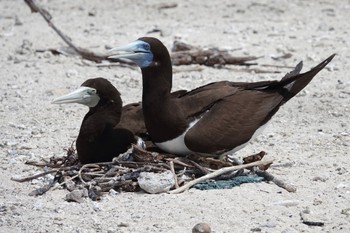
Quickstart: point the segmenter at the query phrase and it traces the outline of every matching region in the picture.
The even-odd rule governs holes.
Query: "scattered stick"
[[[259,161],[248,164],[244,164],[230,167],[225,167],[213,172],[201,177],[196,179],[189,182],[183,186],[174,190],[168,192],[168,193],[173,194],[177,194],[182,192],[188,189],[194,185],[203,181],[214,178],[225,173],[230,172],[237,170],[248,168],[256,166],[263,165],[271,164],[274,161],[270,160],[265,160],[267,161]]]
[[[44,167],[48,165],[48,162],[46,161],[42,162],[32,161],[26,161],[25,163],[26,165],[30,165],[38,167]]]
[[[324,226],[324,222],[312,221],[307,221],[303,220],[302,223],[309,226],[320,226],[320,227]]]
[[[89,168],[99,168],[101,167],[97,164],[86,164],[84,165],[80,168],[80,169],[78,173],[78,176],[81,181],[84,185],[88,185],[88,183],[86,183],[82,177],[82,173],[84,169]]]
[[[61,38],[69,47],[73,49],[75,53],[79,55],[83,58],[87,60],[93,61],[99,63],[104,60],[107,60],[122,63],[130,64],[135,65],[131,62],[126,61],[128,60],[118,59],[112,59],[108,58],[109,54],[98,54],[93,52],[86,49],[81,48],[75,45],[68,36],[67,36],[56,27],[52,21],[52,17],[50,13],[45,9],[36,4],[37,3],[33,0],[25,0],[25,2],[29,7],[31,9],[32,13],[39,13],[45,20],[48,24]],[[56,49],[56,52],[60,53],[60,51]]]
[[[44,185],[44,186],[29,193],[30,196],[37,196],[42,195],[46,193],[48,191],[61,179],[62,175],[63,174],[59,171],[57,171],[53,180],[51,181],[46,185]]]
[[[193,161],[190,161],[194,166],[195,167],[201,172],[201,174],[205,175],[209,174],[209,170],[208,169],[203,167],[197,163]]]
[[[179,186],[177,176],[175,172],[174,163],[175,162],[171,161],[169,162],[171,170],[171,171],[173,174],[175,182],[175,188],[179,188]]]
[[[166,161],[171,161],[175,164],[179,165],[183,167],[193,167],[192,165],[185,163],[176,158],[165,158]]]
[[[303,224],[310,226],[317,226],[321,227],[324,226],[324,222],[317,221],[313,221],[305,220],[304,213],[301,212],[300,215],[301,220]]]
[[[271,70],[266,70],[258,68],[251,68],[237,69],[230,67],[224,67],[227,69],[232,70],[238,72],[256,73],[281,73],[281,71]]]
[[[291,53],[287,53],[285,54],[284,54],[280,56],[272,56],[270,57],[274,60],[278,60],[290,58],[292,57],[292,54]]]
[[[31,180],[39,178],[49,174],[54,173],[59,171],[58,169],[54,169],[49,171],[43,172],[38,174],[23,178],[17,178],[11,177],[11,180],[18,182],[24,182],[31,181]]]
[[[60,187],[61,187],[66,184],[66,183],[79,177],[78,173],[77,175],[73,176],[61,183],[59,183],[59,185],[54,188],[54,190],[59,188]]]
[[[195,66],[191,66],[183,67],[185,66],[175,67],[173,69],[173,73],[189,72],[200,72],[204,69],[203,66],[197,65]]]
[[[262,67],[266,67],[281,68],[293,69],[296,67],[291,66],[281,65],[277,65],[265,64],[261,64]]]
[[[176,3],[161,3],[157,5],[156,5],[158,10],[166,9],[175,8],[179,5]]]
[[[260,57],[254,56],[236,57],[229,54],[228,50],[221,50],[217,48],[203,49],[178,41],[174,41],[173,47],[171,56],[173,65],[185,65],[196,64],[209,66],[228,65],[250,65],[246,62],[258,59]]]
[[[57,180],[52,180],[54,181],[49,182],[49,184],[48,184],[29,193],[29,196],[39,196],[44,194],[52,188],[57,182]]]
[[[266,171],[258,170],[256,170],[255,173],[259,176],[264,177],[266,181],[270,181],[274,183],[278,186],[288,191],[289,192],[296,192],[296,187],[295,187],[292,185],[286,183],[278,179],[274,176]]]

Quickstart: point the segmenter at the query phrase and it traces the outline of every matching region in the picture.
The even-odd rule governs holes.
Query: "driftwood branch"
[[[255,172],[257,175],[262,177],[265,178],[266,181],[270,181],[274,183],[278,186],[288,191],[289,192],[296,192],[296,187],[295,187],[292,185],[288,184],[285,182],[278,179],[274,176],[266,171],[258,170],[255,171]]]
[[[23,178],[17,178],[11,177],[11,180],[18,182],[25,182],[45,176],[49,174],[54,173],[60,170],[57,169],[54,169],[49,171],[43,172],[38,174]]]
[[[48,171],[43,172],[38,174],[23,178],[17,178],[11,177],[11,180],[18,182],[25,182],[45,176],[49,174],[57,172],[68,171],[73,170],[77,168],[77,166],[69,166],[67,167],[65,166],[57,169],[56,168]],[[40,167],[42,167],[42,164],[30,163],[31,162],[27,163],[26,164],[37,166]],[[50,167],[49,165],[48,167]]]
[[[45,20],[48,24],[61,38],[68,46],[74,50],[74,52],[83,58],[87,60],[93,61],[99,63],[104,60],[108,60],[110,61],[129,64],[133,64],[133,63],[120,59],[112,59],[108,58],[109,54],[98,54],[89,50],[76,46],[69,37],[64,34],[60,29],[58,29],[52,21],[52,17],[50,13],[45,9],[38,5],[35,1],[36,0],[24,0],[27,5],[28,5],[32,12],[33,13],[39,13]],[[59,50],[56,51],[59,53]]]
[[[30,195],[28,196],[39,196],[44,194],[52,188],[57,182],[58,181],[54,179],[44,186],[34,190],[28,194]]]
[[[77,52],[79,52],[80,49],[77,47],[72,43],[70,38],[69,38],[58,29],[52,22],[52,17],[50,13],[45,9],[39,6],[35,3],[35,0],[25,0],[25,1],[30,8],[33,14],[34,13],[39,13],[45,20],[48,24],[63,40],[66,43]]]

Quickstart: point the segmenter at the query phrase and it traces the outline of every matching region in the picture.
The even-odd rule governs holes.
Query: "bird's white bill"
[[[83,86],[81,87],[80,87],[76,90],[66,95],[57,98],[52,101],[53,104],[60,104],[73,103],[77,103],[85,105],[89,107],[93,107],[96,106],[100,99],[98,95],[97,94],[96,89],[88,87]]]

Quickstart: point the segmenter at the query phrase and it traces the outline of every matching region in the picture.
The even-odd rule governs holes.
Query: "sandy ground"
[[[0,4],[1,79],[0,94],[0,232],[189,232],[197,222],[207,222],[215,232],[350,232],[350,180],[349,144],[350,79],[348,72],[349,62],[350,0],[333,1],[329,0],[317,1],[290,0],[260,1],[255,0],[237,1],[177,1],[177,7],[168,9],[158,9],[164,1],[151,0],[147,1],[95,1],[82,0],[39,1],[53,15],[55,24],[81,46],[99,52],[106,51],[106,47],[123,45],[145,35],[159,37],[170,50],[175,39],[206,47],[218,46],[222,48],[234,49],[241,48],[233,55],[251,55],[264,56],[256,62],[260,64],[284,65],[293,66],[303,59],[306,71],[333,53],[338,54],[331,64],[316,77],[307,88],[282,108],[264,132],[256,141],[237,153],[238,158],[264,149],[275,162],[270,172],[297,187],[297,193],[289,193],[273,184],[263,183],[242,185],[233,189],[208,191],[191,190],[179,195],[162,194],[154,195],[136,193],[106,194],[99,203],[86,199],[83,204],[69,203],[64,200],[67,190],[50,191],[43,196],[35,197],[28,196],[29,192],[43,184],[43,179],[25,183],[11,182],[10,177],[21,177],[37,173],[39,169],[23,164],[29,160],[65,155],[63,148],[68,147],[77,136],[81,121],[87,109],[79,105],[51,105],[51,100],[76,88],[86,79],[101,76],[107,78],[120,90],[125,104],[141,100],[142,81],[139,69],[112,67],[98,67],[94,64],[75,57],[55,56],[47,52],[37,54],[36,49],[57,48],[65,44],[60,39],[38,14],[32,14],[24,1],[2,0]],[[183,71],[186,67],[176,68],[173,89],[190,89],[215,80],[250,81],[278,79],[289,69],[272,67],[267,69],[282,71],[282,74],[257,74],[236,70],[241,68],[230,66],[222,69],[204,67],[203,71]],[[324,227],[310,227],[301,222],[300,213],[305,215],[306,220],[324,222]],[[270,56],[278,56],[291,52],[292,58],[275,61]],[[162,31],[147,34],[154,29]]]

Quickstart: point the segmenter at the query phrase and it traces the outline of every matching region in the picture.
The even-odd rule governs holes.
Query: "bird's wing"
[[[230,82],[226,81],[218,82],[208,84],[195,89],[184,94],[174,99],[177,105],[178,110],[184,113],[190,122],[193,118],[197,118],[213,106],[216,102],[236,93],[241,89],[240,85],[234,86],[230,85]]]
[[[133,104],[124,105],[122,109],[122,113],[120,121],[115,127],[119,128],[123,128],[127,129],[133,133],[134,135],[138,135],[145,134],[147,131],[145,126],[142,108],[142,104],[140,103],[131,103]]]
[[[277,111],[279,104],[283,98],[282,96],[277,93],[254,90],[240,90],[234,94],[226,97],[215,103],[187,133],[185,137],[186,146],[191,150],[196,152],[211,153],[220,153],[234,149],[236,147],[249,141],[257,129],[264,123],[266,118]]]

